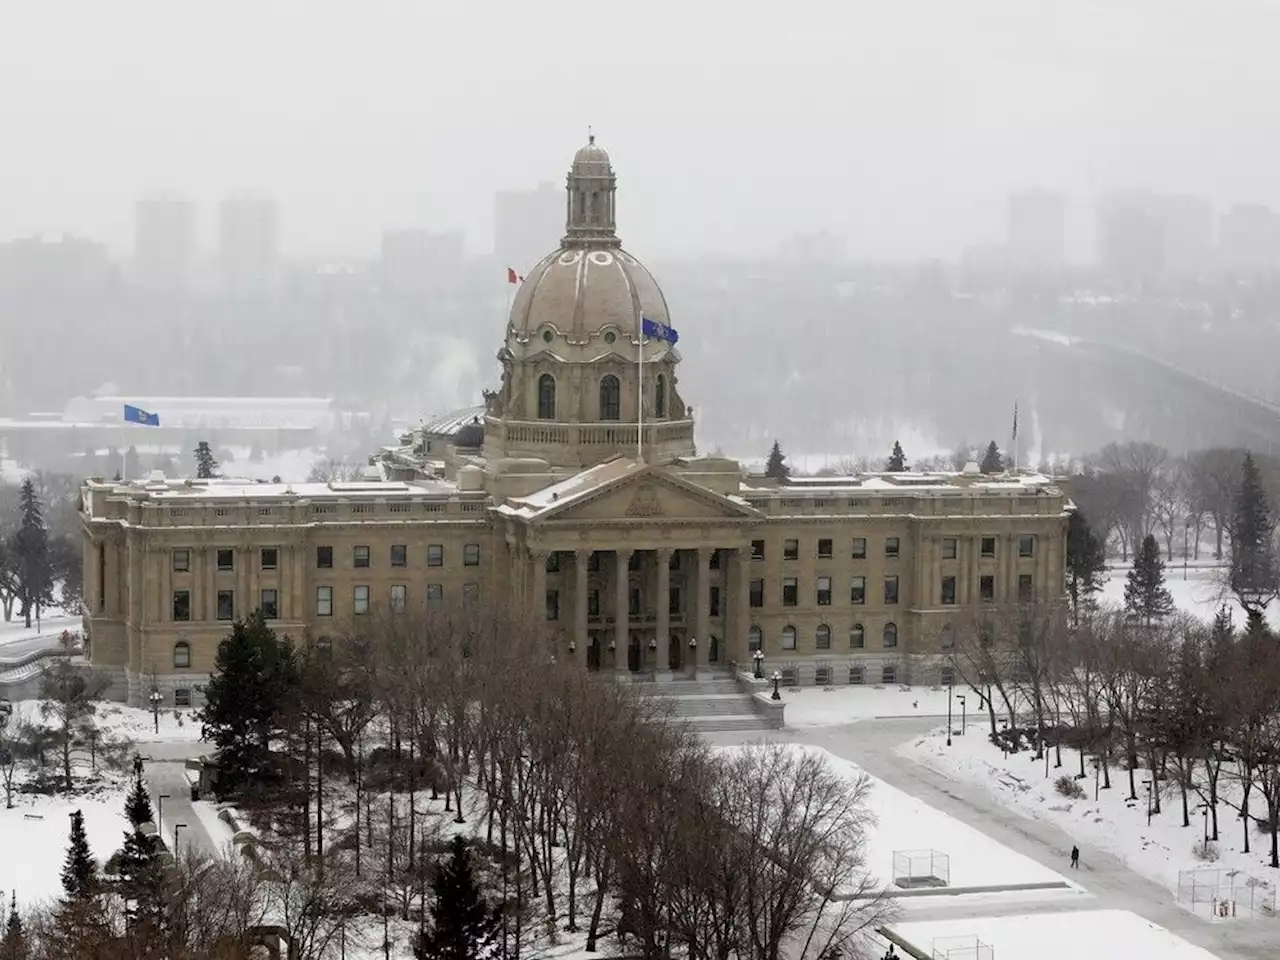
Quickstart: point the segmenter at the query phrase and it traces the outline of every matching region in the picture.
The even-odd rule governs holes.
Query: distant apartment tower
[[[383,290],[395,296],[420,297],[455,289],[461,280],[464,263],[464,238],[460,232],[437,232],[421,229],[387,230],[382,235],[379,263],[379,275]]]
[[[1016,269],[1029,270],[1056,270],[1066,262],[1066,199],[1064,195],[1046,190],[1030,190],[1013,194],[1009,197],[1007,216],[1007,240],[1009,264]]]
[[[558,188],[547,182],[541,182],[536,190],[520,190],[500,191],[494,197],[494,252],[502,265],[511,267],[523,274],[545,254],[546,238],[550,236],[557,237],[564,233],[566,222],[566,208],[563,188]]]
[[[224,199],[218,208],[218,261],[222,285],[226,292],[238,295],[257,295],[270,292],[275,288],[279,271],[279,213],[275,202],[271,198],[256,196],[237,196]]]
[[[1271,273],[1280,270],[1280,215],[1262,204],[1237,205],[1221,216],[1219,226],[1219,259],[1223,268],[1236,273],[1251,274]]]
[[[1206,199],[1190,196],[1132,191],[1110,194],[1103,198],[1099,210],[1100,261],[1109,272],[1118,277],[1149,277],[1169,273],[1192,276],[1205,270],[1211,265],[1213,224],[1211,205]]]
[[[132,276],[137,285],[156,291],[175,292],[186,290],[193,280],[196,249],[196,218],[194,204],[186,199],[168,196],[149,196],[138,201],[135,206],[135,229]]]

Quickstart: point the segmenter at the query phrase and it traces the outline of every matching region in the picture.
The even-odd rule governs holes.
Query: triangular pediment
[[[755,519],[759,516],[755,510],[744,503],[698,485],[661,466],[645,466],[624,472],[576,495],[565,496],[562,503],[555,499],[531,518],[534,522],[555,521],[580,521],[597,522],[626,520],[717,521]]]

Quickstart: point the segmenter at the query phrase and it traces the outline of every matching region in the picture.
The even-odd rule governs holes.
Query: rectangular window
[[[1034,556],[1034,544],[1035,540],[1034,536],[1027,535],[1023,535],[1018,537],[1018,554],[1020,558],[1029,558]]]
[[[480,597],[480,583],[472,582],[463,584],[463,602],[468,606],[473,606],[479,603]]]
[[[956,576],[943,576],[941,582],[941,601],[942,605],[954,605],[956,602]]]
[[[900,547],[900,542],[898,537],[887,537],[885,540],[885,558],[895,559],[899,557]]]
[[[316,589],[316,616],[321,617],[328,617],[333,615],[333,588],[330,586],[318,586]]]
[[[545,612],[546,620],[551,621],[558,621],[560,614],[560,598],[558,589],[547,589],[545,599]]]
[[[996,537],[982,537],[980,540],[980,555],[984,558],[994,558],[996,555]]]
[[[178,590],[173,592],[172,603],[172,617],[174,621],[183,622],[191,621],[191,593],[187,590]]]
[[[216,619],[225,621],[234,619],[235,612],[234,597],[234,591],[228,590],[220,590],[217,592],[216,605]]]
[[[358,568],[366,568],[370,567],[370,547],[367,545],[357,545],[353,547],[353,567]]]
[[[980,600],[983,602],[995,602],[994,575],[984,575],[980,577]]]
[[[721,606],[721,593],[720,586],[710,586],[710,616],[717,617],[722,615]]]
[[[403,568],[407,566],[407,545],[401,544],[394,544],[390,546],[390,566],[394,568]]]
[[[864,668],[859,665],[851,665],[849,668],[849,684],[854,685],[859,685],[864,683]]]
[[[443,604],[443,589],[442,584],[436,583],[429,583],[426,585],[425,596],[426,603],[429,608],[437,609]]]
[[[799,553],[798,539],[786,539],[784,542],[784,549],[783,560],[794,560],[798,559]]]
[[[641,612],[641,592],[638,586],[632,586],[629,591],[628,600],[628,612],[630,617],[638,617]]]
[[[896,575],[886,575],[884,578],[884,605],[896,605],[899,600],[899,577]]]
[[[398,612],[404,610],[407,602],[407,585],[403,584],[392,584],[390,587],[390,602],[392,610]]]
[[[187,549],[180,549],[172,551],[172,572],[189,572],[190,568],[190,551]]]
[[[823,666],[815,668],[815,684],[826,687],[830,685],[831,681],[831,668],[827,666]]]
[[[782,605],[785,607],[793,607],[797,605],[798,599],[798,582],[796,578],[784,578],[782,582]]]
[[[191,704],[191,693],[190,688],[175,688],[174,693],[174,703],[175,707],[189,707]]]
[[[830,577],[818,577],[816,583],[816,602],[818,606],[830,606],[832,599],[832,582]]]
[[[669,614],[674,615],[680,615],[682,608],[681,603],[682,597],[680,588],[674,585],[669,588]]]
[[[353,613],[356,615],[363,615],[368,613],[369,609],[370,586],[366,585],[355,585],[353,588]]]
[[[833,554],[833,541],[829,538],[819,538],[817,545],[817,555],[818,559],[831,559]]]
[[[764,604],[765,581],[762,578],[760,579],[753,579],[749,581],[749,606],[752,608],[762,608]]]
[[[716,549],[712,551],[709,563],[709,569],[713,570],[717,570],[721,569],[721,550]]]
[[[1033,598],[1033,577],[1029,574],[1020,574],[1018,578],[1018,598],[1019,602],[1030,602]]]
[[[866,559],[867,553],[867,541],[865,537],[854,537],[852,543],[852,559],[858,560],[862,559]]]
[[[591,589],[588,593],[588,602],[587,604],[589,617],[596,618],[600,616],[600,591],[597,589]]]
[[[897,676],[896,665],[891,664],[882,666],[882,684],[895,684],[897,681]]]
[[[851,581],[851,604],[856,605],[864,605],[866,602],[866,580],[865,576],[854,576]]]
[[[333,546],[317,546],[316,551],[316,565],[317,569],[333,569]]]
[[[469,543],[464,546],[463,562],[464,566],[473,567],[480,565],[480,545],[476,543]]]
[[[232,571],[234,568],[234,551],[231,549],[221,548],[216,550],[216,566],[218,571]]]
[[[957,538],[943,538],[942,543],[942,559],[947,560],[953,560],[957,558]]]
[[[443,567],[444,549],[442,544],[429,544],[427,547],[427,567]]]
[[[260,566],[262,571],[273,571],[277,570],[279,557],[278,548],[272,547],[268,547],[260,549]]]
[[[765,540],[752,540],[751,545],[751,560],[765,560]]]
[[[599,572],[601,568],[601,553],[598,551],[594,551],[589,555],[588,568],[589,572]],[[672,562],[674,566],[677,562],[677,556],[673,554]]]
[[[545,568],[547,572],[560,572],[561,566],[560,551],[552,551],[547,556]]]
[[[267,589],[263,588],[260,593],[260,603],[259,608],[265,620],[275,620],[279,619],[278,591],[275,589]]]

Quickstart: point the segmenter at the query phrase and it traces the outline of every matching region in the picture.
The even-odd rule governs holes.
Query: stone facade
[[[546,613],[559,655],[611,676],[673,678],[735,663],[747,667],[755,648],[792,683],[937,682],[945,678],[944,652],[957,624],[989,603],[1057,599],[1063,592],[1067,497],[1045,477],[893,474],[776,483],[745,475],[733,460],[695,457],[692,415],[676,391],[676,345],[644,338],[641,318],[671,322],[659,290],[616,240],[612,167],[594,142],[578,153],[568,179],[568,229],[560,249],[541,262],[517,297],[501,351],[503,381],[481,410],[435,421],[374,456],[368,479],[356,483],[280,484],[153,477],[127,484],[91,479],[83,487],[86,629],[92,663],[113,678],[113,695],[140,706],[156,688],[167,705],[196,701],[232,619],[261,608],[276,629],[303,643],[337,643],[385,610],[504,601]]]

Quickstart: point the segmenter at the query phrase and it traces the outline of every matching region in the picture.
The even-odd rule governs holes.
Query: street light
[[[571,639],[568,646],[568,651],[572,654],[576,652],[576,641]]]
[[[771,678],[773,683],[773,691],[771,697],[772,700],[781,700],[779,689],[779,684],[782,677],[780,672],[774,671]]]
[[[961,705],[962,711],[962,723],[959,731],[959,735],[965,735],[965,727],[967,720],[967,715],[966,696],[962,694],[956,696]]]
[[[162,815],[163,807],[163,800],[170,799],[170,795],[164,794],[157,794],[157,808],[156,821],[157,831],[162,833],[162,829],[163,819]]]
[[[176,860],[179,855],[179,835],[181,829],[187,827],[187,824],[180,822],[174,824],[174,849],[173,854]]]
[[[758,649],[753,652],[752,657],[754,664],[754,679],[764,679],[763,666],[764,656],[762,650]]]
[[[1192,523],[1189,517],[1185,520],[1184,529],[1184,561],[1183,565],[1184,569],[1184,581],[1188,579],[1188,545],[1189,533]]]
[[[697,652],[696,654],[697,642],[696,637],[692,636],[688,640],[689,652],[689,667],[691,671],[691,677],[696,680],[697,678]]]
[[[149,698],[153,711],[153,716],[155,728],[155,732],[158,736],[159,730],[158,717],[159,707],[163,697],[154,686],[150,693]]]
[[[1009,748],[1008,729],[1009,721],[1006,719],[1002,719],[998,722],[1001,724],[1001,745],[1005,760],[1007,760]]]
[[[1203,821],[1204,850],[1207,855],[1209,837],[1209,805],[1207,802],[1200,805]]]
[[[1153,780],[1148,780],[1143,782],[1146,790],[1147,806],[1147,825],[1150,827],[1152,815],[1152,802]]]
[[[953,684],[948,684],[948,704],[947,727],[947,731],[946,746],[952,747],[952,706]]]

